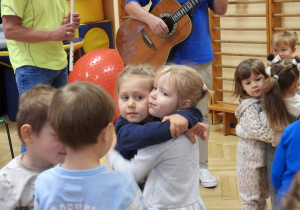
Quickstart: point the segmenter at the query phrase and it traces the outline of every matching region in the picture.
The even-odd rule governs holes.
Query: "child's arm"
[[[283,136],[279,142],[279,143],[276,149],[271,170],[271,176],[273,185],[276,192],[278,191],[282,184],[282,179],[283,175],[286,170],[286,156],[284,146],[285,141],[284,136]]]
[[[125,118],[120,117],[116,123],[116,131],[118,144],[122,144],[123,148],[130,150],[136,150],[141,149],[146,147],[164,142],[172,138],[170,131],[170,121],[162,122],[159,121],[147,123],[143,125],[135,123],[131,123],[124,119]],[[202,120],[202,114],[198,109],[194,108],[189,108],[191,109],[179,110],[177,113],[184,116],[188,119],[190,125],[193,126]],[[117,149],[118,151],[118,146]]]
[[[269,142],[274,138],[274,132],[266,125],[261,121],[263,121],[259,115],[257,111],[256,104],[252,104],[246,109],[242,115],[239,120],[239,124],[236,129],[237,135],[238,135],[244,138],[257,140]]]

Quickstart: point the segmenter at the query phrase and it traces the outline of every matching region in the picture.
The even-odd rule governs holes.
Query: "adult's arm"
[[[150,28],[154,34],[159,35],[166,34],[170,31],[169,30],[167,26],[163,20],[150,13],[144,9],[143,8],[138,2],[132,1],[130,2],[128,2],[125,6],[125,11],[129,14],[130,18],[138,20],[147,24]]]
[[[219,15],[224,15],[226,13],[228,4],[228,0],[214,0],[213,4],[214,10],[215,13]]]
[[[74,41],[74,36],[75,30],[79,25],[80,20],[79,15],[78,13],[75,13],[79,16],[75,18],[75,24],[67,23],[53,30],[40,30],[27,28],[21,25],[22,20],[20,17],[12,15],[6,15],[2,16],[3,25],[3,29],[6,39],[9,39],[27,43],[31,43],[47,41],[60,41],[65,40]],[[69,21],[66,18],[65,22]],[[74,15],[73,17],[73,22],[74,20]]]

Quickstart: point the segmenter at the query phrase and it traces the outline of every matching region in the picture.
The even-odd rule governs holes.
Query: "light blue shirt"
[[[96,168],[84,170],[71,170],[63,168],[59,165],[40,174],[37,179],[35,185],[35,209],[51,210],[66,209],[89,209],[93,210],[116,209],[121,210],[128,209],[147,209],[143,203],[143,197],[139,188],[131,176],[121,173],[109,170],[108,170],[106,166],[101,166]]]

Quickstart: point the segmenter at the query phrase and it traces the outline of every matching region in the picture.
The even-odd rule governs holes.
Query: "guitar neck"
[[[197,5],[200,1],[201,0],[190,0],[188,1],[184,4],[168,18],[169,20],[169,18],[175,23],[177,22],[185,15]]]

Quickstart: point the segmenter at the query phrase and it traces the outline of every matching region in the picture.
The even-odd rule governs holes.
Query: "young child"
[[[277,208],[279,205],[280,201],[282,197],[286,195],[290,187],[292,180],[295,175],[300,169],[300,156],[299,152],[300,148],[299,138],[300,134],[300,120],[297,121],[287,126],[284,131],[281,138],[276,150],[273,163],[271,172],[274,189],[278,191],[277,199],[278,203]],[[297,190],[299,191],[299,187]]]
[[[55,88],[45,85],[37,85],[37,86],[27,91],[20,97],[18,113],[17,114],[17,123],[18,133],[21,140],[26,147],[27,151],[11,160],[8,164],[1,169],[0,174],[0,203],[1,209],[33,209],[34,203],[34,184],[37,177],[41,172],[52,167],[53,166],[64,161],[66,153],[66,151],[62,143],[58,139],[55,132],[50,125],[47,119],[47,113],[53,96],[56,90]]]
[[[145,187],[143,192],[146,205],[151,209],[192,209],[205,209],[203,202],[200,196],[199,189],[198,169],[199,157],[198,142],[192,144],[185,135],[181,135],[168,141],[138,150],[137,154],[129,161],[125,159],[116,151],[111,151],[108,156],[108,160],[113,169],[131,174],[137,182],[144,179],[147,176]],[[148,101],[150,114],[161,119],[176,112],[179,109],[184,109],[196,106],[197,102],[209,94],[209,93],[200,75],[194,70],[189,67],[177,65],[172,65],[168,66],[163,66],[157,73],[155,78],[154,87],[150,93]]]
[[[239,123],[236,129],[237,135],[241,136],[240,140],[237,146],[236,163],[240,195],[243,200],[242,209],[267,209],[266,199],[269,197],[266,165],[265,158],[265,150],[266,142],[270,143],[273,137],[273,134],[268,127],[264,125],[262,120],[260,120],[260,115],[262,111],[261,104],[261,99],[265,80],[268,76],[265,71],[265,67],[261,60],[255,59],[248,59],[241,62],[236,69],[234,77],[235,78],[234,91],[235,95],[240,98],[240,104],[235,113],[236,117],[239,119]]]
[[[286,195],[281,199],[280,203],[279,210],[299,210],[300,208],[300,171],[298,171],[294,177],[292,181],[289,189]]]
[[[99,159],[105,155],[111,146],[113,139],[114,125],[113,127],[114,107],[113,100],[105,90],[95,84],[87,82],[73,82],[59,89],[54,96],[49,111],[49,120],[57,134],[61,142],[66,145],[67,155],[66,159],[64,163],[44,172],[38,176],[35,185],[35,209],[140,209],[144,209],[142,193],[137,185],[134,181],[131,176],[114,171],[108,170],[106,166],[100,166]]]
[[[167,118],[169,121],[163,122],[156,120],[149,114],[148,99],[149,94],[153,87],[154,73],[150,67],[139,65],[137,66],[128,66],[119,74],[116,85],[116,94],[118,97],[118,104],[120,112],[120,116],[116,123],[117,144],[116,149],[123,157],[129,160],[134,157],[138,150],[152,145],[164,142],[171,139],[172,137],[181,135],[183,133],[190,127],[196,125],[202,118],[202,116],[198,109],[194,108],[176,111],[177,114],[172,115]],[[194,136],[190,135],[189,137],[193,140]]]
[[[295,53],[296,49],[296,46],[298,42],[298,38],[296,33],[292,33],[285,31],[279,31],[272,36],[271,41],[271,46],[273,50],[273,53],[275,57],[278,55],[279,55],[281,60],[287,60],[291,59],[291,56]]]

